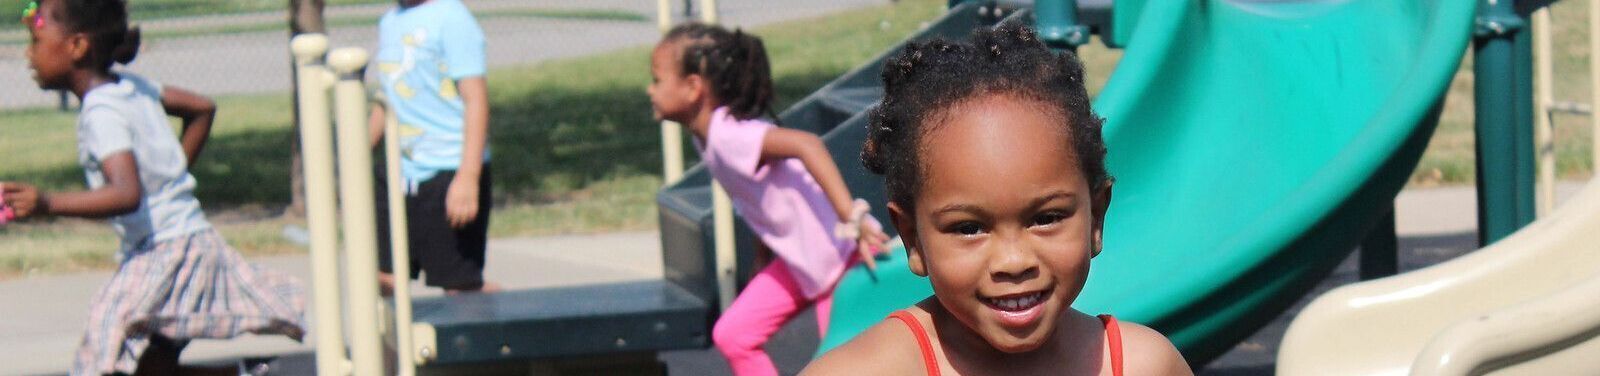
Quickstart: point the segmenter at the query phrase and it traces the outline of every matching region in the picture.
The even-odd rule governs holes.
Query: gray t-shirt
[[[108,158],[123,152],[131,152],[135,159],[142,191],[141,204],[136,211],[111,219],[111,224],[122,240],[120,250],[124,252],[210,228],[197,200],[192,195],[197,182],[187,171],[187,159],[160,103],[161,85],[129,73],[120,73],[120,81],[95,87],[84,96],[77,126],[80,165],[85,169],[88,185],[91,190],[104,186],[106,182],[100,163]]]

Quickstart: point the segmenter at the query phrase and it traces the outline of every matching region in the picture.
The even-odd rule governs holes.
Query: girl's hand
[[[4,205],[10,208],[15,219],[22,219],[31,217],[36,215],[43,211],[40,204],[42,201],[41,194],[36,187],[22,183],[0,183],[0,191],[2,191],[5,198]]]
[[[844,222],[836,224],[835,237],[842,239],[851,239],[855,241],[858,253],[869,270],[876,271],[874,256],[886,250],[885,244],[889,238],[882,232],[881,225],[871,217],[869,204],[865,200],[857,199],[852,202],[850,211]]]
[[[887,251],[886,243],[889,240],[887,236],[876,223],[863,223],[861,226],[861,235],[857,240],[857,251],[868,269],[872,271],[876,271],[875,256],[883,253]]]
[[[458,174],[453,178],[446,195],[446,214],[448,222],[453,228],[460,229],[473,222],[477,216],[479,208],[479,186],[477,177],[464,177]]]

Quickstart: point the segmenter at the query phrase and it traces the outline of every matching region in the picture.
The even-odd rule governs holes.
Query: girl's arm
[[[779,127],[774,127],[765,134],[761,151],[761,159],[763,164],[773,160],[789,158],[798,158],[820,185],[841,222],[848,221],[853,199],[835,163],[819,137],[807,132]]]
[[[133,212],[139,208],[142,195],[135,158],[130,150],[114,154],[100,164],[107,183],[100,188],[92,191],[63,193],[47,195],[31,185],[19,183],[0,183],[0,188],[4,191],[7,203],[13,210],[18,219],[44,214],[75,217],[94,218],[112,217]]]
[[[379,106],[375,105],[371,107],[369,118],[369,140],[372,147],[376,148],[383,137],[386,130],[387,120],[387,111],[386,106]]]
[[[857,219],[852,217],[852,208],[854,201],[837,166],[820,138],[813,134],[807,132],[779,127],[774,127],[766,133],[763,139],[761,154],[762,164],[775,159],[794,158],[799,159],[823,190],[841,223],[852,223]],[[889,239],[880,229],[867,226],[863,226],[858,238],[858,249],[869,268],[875,269],[875,264],[871,256]]]
[[[166,112],[170,115],[180,118],[182,122],[182,134],[180,138],[189,166],[194,164],[202,150],[209,136],[216,112],[216,104],[209,98],[178,87],[168,86],[162,89],[161,102]]]

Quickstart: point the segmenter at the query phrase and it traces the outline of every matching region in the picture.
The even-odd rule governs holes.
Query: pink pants
[[[825,292],[814,301],[806,299],[795,282],[786,264],[780,259],[775,259],[754,277],[716,322],[713,329],[713,341],[730,365],[734,374],[740,376],[763,375],[778,375],[776,367],[764,350],[764,345],[782,326],[809,305],[815,305],[819,335],[826,334],[832,300],[832,291]]]

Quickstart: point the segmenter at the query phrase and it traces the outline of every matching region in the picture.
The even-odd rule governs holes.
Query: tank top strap
[[[940,374],[938,362],[930,341],[925,330],[918,320],[909,312],[905,310],[900,310],[891,314],[890,317],[898,320],[908,327],[912,332],[916,340],[921,353],[927,374],[931,376],[939,376]]]
[[[1123,376],[1123,349],[1119,326],[1116,319],[1112,315],[1106,314],[1102,314],[1097,317],[1102,321],[1108,344],[1111,360],[1112,374],[1115,376]]]

